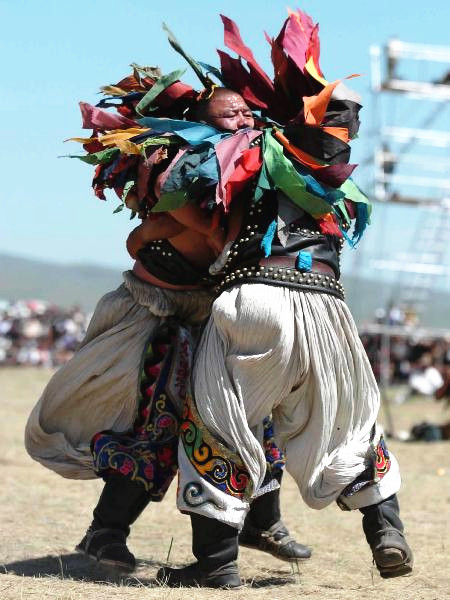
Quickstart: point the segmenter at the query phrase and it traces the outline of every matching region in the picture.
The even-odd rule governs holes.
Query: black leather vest
[[[240,233],[230,250],[219,287],[219,291],[240,283],[260,282],[275,285],[281,285],[328,293],[343,299],[345,293],[339,281],[340,275],[339,256],[344,240],[333,235],[326,235],[319,232],[316,220],[297,208],[299,217],[282,229],[279,234],[275,233],[271,246],[271,255],[276,263],[276,257],[292,257],[292,267],[262,267],[261,262],[264,257],[264,251],[260,245],[269,226],[275,219],[277,223],[280,216],[279,199],[276,192],[266,192],[259,201],[253,203],[248,198]],[[308,251],[314,264],[311,271],[303,271],[295,267],[295,259],[301,250]],[[317,270],[321,263],[329,266],[334,274],[325,275]],[[279,239],[283,235],[283,245]],[[245,201],[242,195],[240,201]]]
[[[172,246],[168,240],[158,240],[149,243],[137,252],[137,256],[142,265],[150,274],[167,283],[174,285],[204,285],[209,286],[214,285],[214,281],[208,273],[208,270],[202,271],[195,267],[177,250]]]

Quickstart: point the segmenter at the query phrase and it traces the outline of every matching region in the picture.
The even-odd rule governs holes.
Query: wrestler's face
[[[239,94],[232,92],[228,92],[220,94],[214,94],[205,108],[204,119],[207,123],[221,130],[232,131],[245,128],[254,128],[254,119],[251,111],[244,100]]]

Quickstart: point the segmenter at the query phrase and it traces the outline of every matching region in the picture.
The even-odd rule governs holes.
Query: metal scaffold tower
[[[450,102],[450,47],[408,43],[393,39],[383,47],[377,46],[371,47],[371,76],[375,116],[378,126],[378,138],[374,151],[374,200],[381,202],[415,205],[420,213],[420,218],[410,247],[395,256],[375,261],[375,267],[397,271],[397,301],[419,317],[423,312],[430,294],[439,278],[450,275],[450,268],[443,266],[450,242],[450,117],[443,123],[442,117]],[[400,114],[381,114],[380,98],[389,95],[399,95],[412,101],[404,105]],[[408,122],[414,115],[417,105],[426,111],[418,126],[399,126],[395,121],[402,120]],[[432,128],[437,120],[444,129]],[[411,71],[415,71],[419,75],[411,80]],[[408,76],[403,75],[402,68],[407,70]]]
[[[427,305],[430,295],[440,278],[450,276],[450,269],[445,266],[450,244],[450,116],[443,117],[450,100],[450,47],[406,43],[393,38],[383,47],[377,46],[371,47],[371,76],[374,112],[374,128],[377,138],[374,148],[374,175],[373,196],[377,202],[414,206],[417,212],[416,229],[407,247],[393,255],[384,252],[379,260],[373,261],[374,267],[395,272],[395,297],[391,298],[386,309],[386,322],[378,326],[381,341],[380,356],[380,385],[389,433],[395,436],[395,428],[391,413],[387,390],[390,383],[390,348],[392,335],[408,335],[393,327],[389,317],[389,309],[394,302],[419,321]],[[397,104],[392,111],[386,110],[386,98],[401,98],[400,111]]]

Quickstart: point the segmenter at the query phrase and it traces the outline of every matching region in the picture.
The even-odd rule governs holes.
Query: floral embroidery
[[[274,439],[273,424],[272,420],[268,417],[266,417],[263,422],[263,444],[267,465],[267,470],[272,473],[275,471],[283,469],[286,461],[285,456],[281,449],[276,444]]]
[[[146,345],[140,379],[140,395],[138,413],[131,431],[120,434],[112,431],[97,432],[92,441],[92,450],[96,472],[101,475],[113,471],[117,471],[133,480],[139,481],[150,493],[150,498],[154,501],[162,500],[177,470],[178,418],[176,408],[165,392],[166,383],[171,372],[175,331],[168,324],[164,324]]]

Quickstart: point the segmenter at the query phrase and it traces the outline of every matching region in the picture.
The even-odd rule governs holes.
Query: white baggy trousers
[[[97,477],[89,444],[94,434],[107,429],[119,432],[127,431],[131,428],[137,413],[142,356],[147,341],[165,318],[175,315],[185,323],[198,324],[208,317],[212,299],[210,293],[204,290],[182,291],[159,288],[136,278],[130,270],[123,274],[124,282],[118,289],[103,296],[98,303],[84,339],[74,356],[54,374],[28,419],[25,432],[25,446],[31,457],[62,476],[75,479],[88,479]]]
[[[321,509],[334,501],[349,484],[369,466],[374,444],[379,440],[379,432],[372,438],[380,403],[378,387],[352,317],[345,303],[331,295],[272,285],[251,283],[237,286],[223,292],[213,305],[211,316],[201,339],[194,366],[193,385],[197,408],[207,428],[231,448],[239,453],[249,471],[255,491],[261,485],[265,472],[265,459],[261,447],[252,432],[265,416],[272,413],[276,442],[286,453],[287,469],[296,481],[304,501],[312,508]],[[381,481],[365,488],[345,500],[347,508],[358,508],[376,503],[398,491],[400,484],[398,466],[391,453],[391,469]],[[207,502],[193,511],[211,516]],[[236,526],[242,516],[238,519],[223,519]]]

